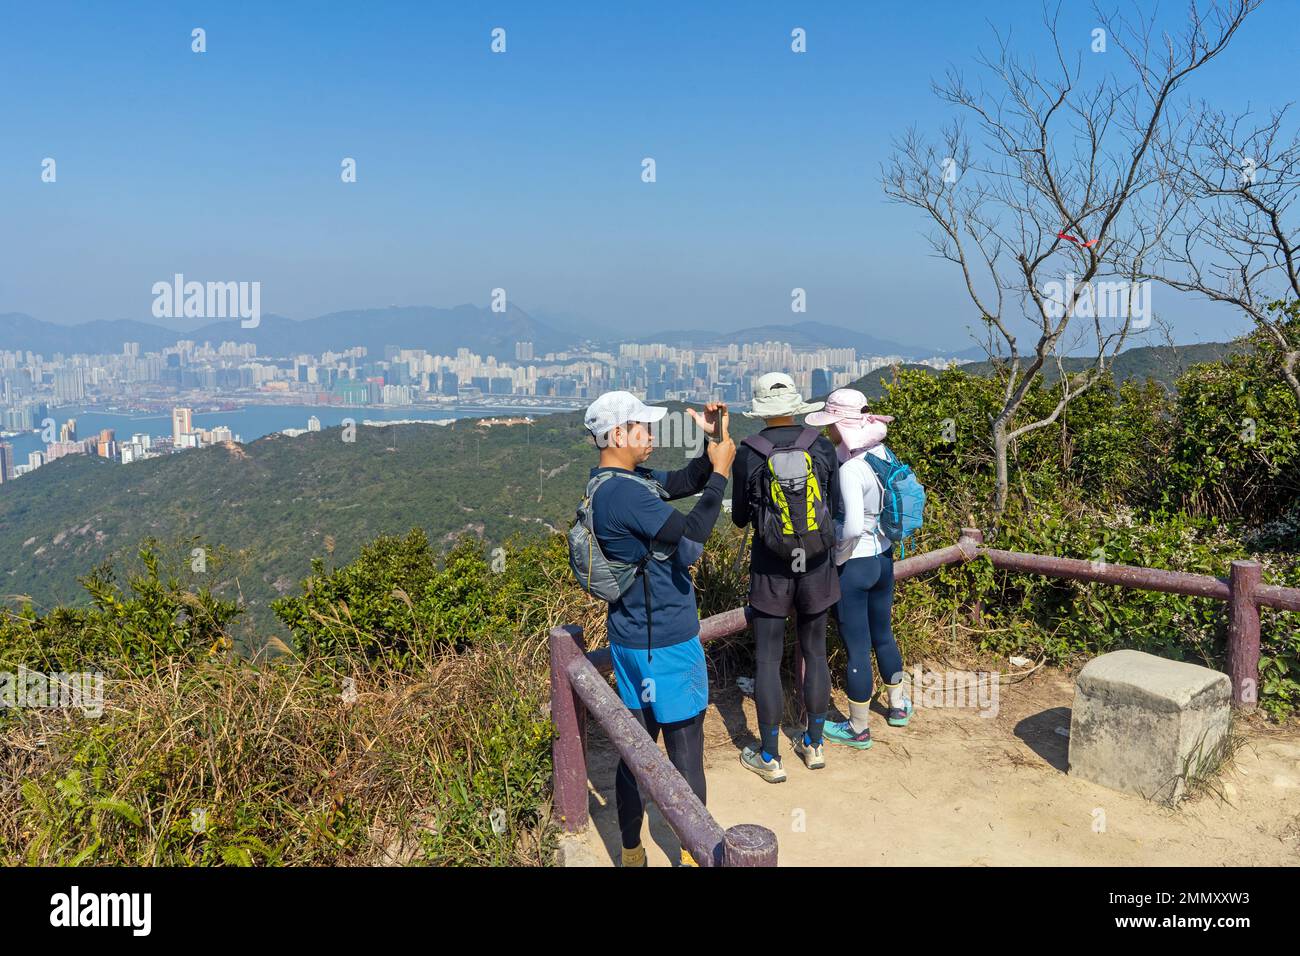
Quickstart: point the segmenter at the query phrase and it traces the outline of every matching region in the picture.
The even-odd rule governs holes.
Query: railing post
[[[553,746],[553,780],[554,812],[566,832],[576,832],[586,827],[588,822],[586,747],[586,709],[573,690],[568,675],[568,663],[585,652],[582,627],[571,625],[551,629],[549,638],[550,650],[551,719],[555,727]]]
[[[1256,592],[1261,580],[1261,564],[1251,560],[1236,560],[1231,563],[1229,579],[1230,597],[1230,625],[1228,639],[1228,672],[1231,680],[1233,705],[1244,710],[1253,710],[1258,700],[1260,641],[1259,607],[1256,601]]]
[[[741,824],[728,828],[724,833],[723,862],[724,867],[775,867],[777,863],[777,843],[775,835],[770,829],[754,824]]]
[[[959,547],[963,542],[969,542],[977,547],[983,546],[984,536],[982,529],[971,527],[962,527],[958,543]],[[971,605],[970,617],[972,625],[978,626],[982,625],[982,602],[977,599]]]

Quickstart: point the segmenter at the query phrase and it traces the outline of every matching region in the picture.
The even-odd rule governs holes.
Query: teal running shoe
[[[887,712],[887,722],[889,726],[900,727],[907,726],[913,711],[913,707],[910,698],[903,697],[903,707],[890,707]]]
[[[869,749],[872,744],[872,739],[869,726],[860,732],[855,732],[852,727],[851,721],[846,720],[837,722],[828,722],[824,725],[823,734],[825,739],[857,749]]]

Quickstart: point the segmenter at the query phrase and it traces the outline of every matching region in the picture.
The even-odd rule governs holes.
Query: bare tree
[[[1201,11],[1194,2],[1181,35],[1155,34],[1153,19],[1131,26],[1125,19],[1096,12],[1106,39],[1118,49],[1123,77],[1113,72],[1091,85],[1081,86],[1082,50],[1069,62],[1058,24],[1059,11],[1044,11],[1044,24],[1055,52],[1052,67],[1044,71],[1012,54],[1007,39],[999,35],[997,56],[979,58],[997,92],[973,89],[955,69],[933,91],[979,129],[980,142],[973,146],[959,118],[929,142],[914,129],[895,142],[895,151],[882,173],[887,197],[923,211],[932,223],[931,242],[937,255],[957,265],[983,325],[983,342],[1004,383],[1003,405],[990,422],[997,486],[995,509],[1001,515],[1008,498],[1008,450],[1018,437],[1056,422],[1069,403],[1100,380],[1131,332],[1150,324],[1150,286],[1142,284],[1148,257],[1157,249],[1163,222],[1177,215],[1178,194],[1166,189],[1131,215],[1133,200],[1160,182],[1152,147],[1176,89],[1222,51],[1259,0],[1226,0]],[[1031,388],[1048,361],[1059,367],[1058,400],[1048,415],[1027,422],[1018,417]],[[1088,342],[1092,359],[1084,369],[1067,373],[1062,359]],[[1026,326],[1035,337],[1031,353],[1022,351],[1016,332]]]
[[[1280,109],[1255,121],[1249,112],[1232,116],[1202,104],[1193,121],[1163,134],[1158,147],[1167,189],[1177,196],[1180,212],[1165,235],[1155,278],[1169,285],[1235,307],[1251,319],[1263,340],[1273,346],[1279,371],[1300,403],[1300,131],[1286,135],[1287,108]]]

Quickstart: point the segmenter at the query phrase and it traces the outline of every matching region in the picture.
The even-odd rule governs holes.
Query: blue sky
[[[633,334],[664,328],[730,328],[789,319],[790,288],[808,289],[808,318],[911,343],[966,345],[970,310],[953,267],[930,257],[919,214],[884,202],[878,176],[891,139],[912,124],[929,133],[952,115],[929,90],[949,64],[968,68],[1002,28],[1018,50],[1042,52],[1041,2],[749,3],[225,3],[41,4],[7,4],[0,40],[0,312],[16,311],[59,322],[150,317],[151,285],[179,271],[196,280],[260,280],[263,310],[303,318],[342,309],[399,304],[486,304],[494,286],[525,310],[576,316]],[[1187,91],[1229,108],[1279,106],[1293,89],[1300,3],[1268,0],[1227,52]],[[1182,340],[1221,338],[1243,328],[1235,315],[1160,291],[1154,304]],[[1071,3],[1062,26],[1086,53],[1096,16]],[[492,27],[507,29],[507,53],[495,56],[488,48]],[[58,183],[40,182],[40,163],[48,155],[58,162]],[[790,52],[790,30],[807,29],[808,54]],[[358,183],[340,182],[341,158],[357,159]],[[207,53],[190,52],[190,30],[207,30]],[[656,159],[658,182],[640,182],[644,156]],[[1114,51],[1086,63],[1089,70],[1120,66]],[[1172,23],[1184,5],[1164,4]]]

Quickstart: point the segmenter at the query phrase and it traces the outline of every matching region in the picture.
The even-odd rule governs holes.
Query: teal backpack
[[[925,490],[909,466],[901,462],[887,446],[883,446],[886,456],[884,460],[870,453],[863,456],[879,479],[883,490],[882,499],[882,510],[878,520],[880,529],[891,541],[900,544],[899,559],[903,557],[907,540],[913,532],[922,527],[926,497]]]

